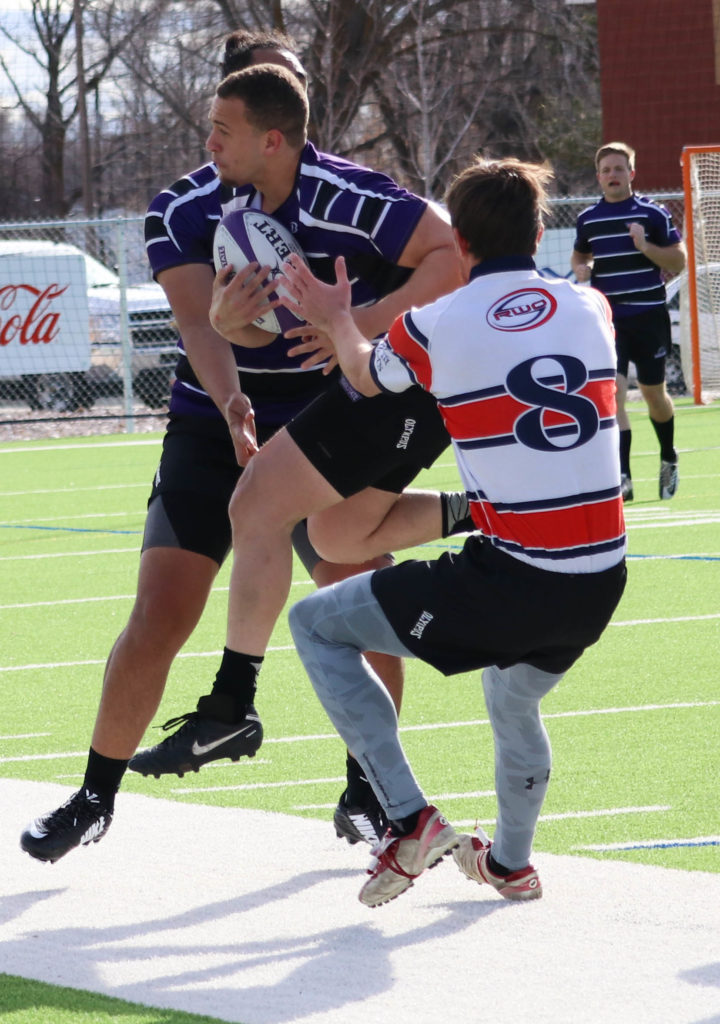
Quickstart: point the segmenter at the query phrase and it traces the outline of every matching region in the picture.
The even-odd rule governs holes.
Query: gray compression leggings
[[[367,649],[403,657],[414,657],[398,638],[371,591],[369,572],[319,590],[291,608],[289,620],[296,647],[320,700],[337,731],[362,766],[390,820],[400,819],[422,808],[427,802],[400,744],[397,715],[388,692],[361,654]],[[492,853],[500,863],[513,870],[528,865],[537,820],[546,793],[551,764],[550,742],[540,716],[540,699],[562,678],[521,663],[508,669],[488,668],[483,672],[483,686],[495,743],[495,778],[499,812]]]

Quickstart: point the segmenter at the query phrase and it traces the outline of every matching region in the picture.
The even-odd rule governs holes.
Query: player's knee
[[[307,604],[309,598],[305,598],[298,602],[290,608],[288,616],[289,627],[298,653],[302,656],[302,650],[307,648],[311,641],[312,625],[312,614]]]

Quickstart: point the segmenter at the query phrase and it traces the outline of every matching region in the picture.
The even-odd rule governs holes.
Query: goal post
[[[683,233],[688,255],[686,274],[681,275],[680,294],[680,343],[683,368],[686,380],[692,381],[692,392],[696,404],[702,404],[704,391],[720,392],[720,146],[684,146],[681,157],[685,211]]]

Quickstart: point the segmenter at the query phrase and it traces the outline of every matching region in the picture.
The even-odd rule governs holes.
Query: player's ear
[[[267,153],[275,153],[279,151],[285,140],[284,134],[278,129],[269,129],[266,133],[266,137],[265,144]]]

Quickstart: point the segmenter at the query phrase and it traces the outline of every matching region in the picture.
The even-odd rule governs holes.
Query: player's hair
[[[624,155],[627,159],[630,171],[635,169],[635,150],[627,144],[623,142],[616,141],[605,144],[598,149],[595,155],[595,168],[598,169],[600,161],[606,156],[613,154]]]
[[[514,158],[491,160],[479,158],[455,178],[448,189],[446,200],[452,223],[467,244],[472,255],[481,260],[513,255],[533,255],[537,247],[538,237],[548,211],[546,186],[552,177],[550,166],[527,163]]]
[[[282,132],[288,144],[293,148],[301,149],[306,140],[309,111],[307,98],[303,87],[294,74],[280,65],[260,64],[230,74],[217,86],[216,95],[222,99],[238,98],[245,103],[247,121],[261,131],[278,130]]]
[[[243,29],[237,29],[226,37],[223,44],[220,66],[222,78],[236,71],[243,70],[253,64],[253,54],[258,51],[276,51],[281,54],[285,54],[297,61],[296,76],[306,85],[307,75],[298,58],[296,42],[289,36],[276,30],[254,32]]]

